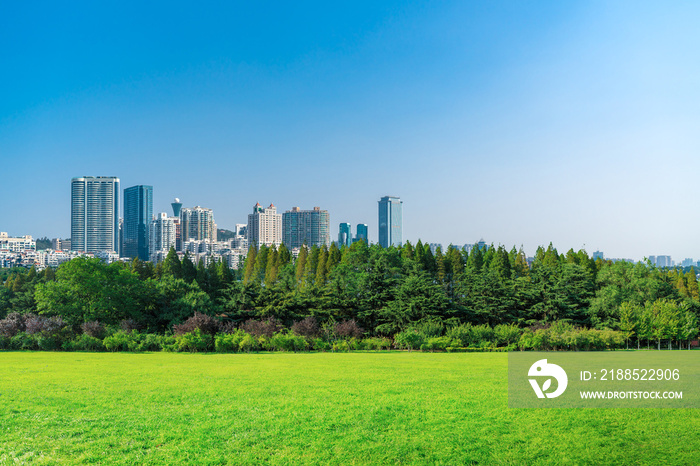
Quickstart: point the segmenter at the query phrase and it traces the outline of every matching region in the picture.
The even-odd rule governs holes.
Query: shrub
[[[36,337],[25,332],[22,332],[15,335],[11,338],[10,345],[11,349],[20,350],[38,350],[39,346]]]
[[[23,317],[24,321],[25,332],[30,335],[34,335],[42,332],[44,328],[44,324],[47,319],[44,317],[37,316],[36,314],[28,314]]]
[[[399,349],[407,349],[410,351],[415,349],[419,349],[425,340],[423,334],[418,331],[414,329],[409,329],[394,335],[394,346]]]
[[[494,331],[491,327],[486,324],[475,326],[471,326],[471,333],[470,340],[469,344],[475,346],[486,347],[491,346],[495,338]]]
[[[193,316],[189,318],[182,324],[173,326],[173,330],[176,335],[182,335],[193,332],[198,329],[202,334],[215,335],[218,331],[220,327],[220,322],[211,316],[197,312]]]
[[[450,338],[452,346],[457,347],[465,347],[469,346],[472,340],[472,325],[468,323],[448,328],[446,332],[446,336]]]
[[[309,338],[316,338],[320,336],[320,327],[316,318],[311,316],[300,321],[296,322],[292,325],[291,330],[297,335]]]
[[[85,333],[80,335],[73,340],[68,340],[63,343],[62,348],[68,351],[89,351],[96,352],[105,350],[105,346],[101,340]]]
[[[310,344],[307,338],[305,338],[301,336],[295,335],[293,334],[294,333],[290,334],[292,339],[293,337],[293,342],[294,350],[297,351],[308,351]]]
[[[279,332],[269,339],[269,349],[273,351],[305,351],[308,347],[308,341],[303,337],[290,332]]]
[[[348,352],[350,348],[349,349],[348,341],[344,340],[340,340],[342,341],[337,341],[333,343],[332,347],[332,351],[335,352]]]
[[[215,342],[215,351],[220,352],[231,353],[239,351],[241,342],[247,334],[242,330],[236,330],[235,332],[231,333],[220,334],[216,335]]]
[[[508,346],[516,343],[519,339],[522,331],[517,325],[513,324],[509,324],[507,325],[497,325],[494,329],[494,333],[497,346],[501,346],[503,345]]]
[[[54,351],[62,349],[63,340],[59,336],[55,335],[47,335],[39,334],[36,338],[37,345],[40,350],[45,351]]]
[[[108,351],[139,351],[140,341],[140,335],[135,329],[128,333],[122,330],[120,330],[107,337],[103,340],[103,344]]]
[[[354,351],[361,350],[363,349],[362,344],[362,340],[354,337],[347,340],[348,345],[348,349]]]
[[[14,312],[7,315],[5,319],[0,320],[0,335],[11,338],[22,332],[26,330],[24,319],[18,312]]]
[[[143,325],[134,319],[132,318],[128,318],[120,321],[120,329],[126,333],[130,333],[134,331],[140,332],[143,328]]]
[[[175,338],[171,336],[167,336],[152,334],[145,334],[140,336],[140,340],[138,344],[137,351],[144,351],[153,352],[162,351],[167,344],[171,343],[175,343]]]
[[[331,344],[321,338],[315,338],[311,340],[311,346],[313,350],[318,351],[324,351],[322,352],[329,351],[331,348]]]
[[[177,341],[178,351],[201,352],[206,352],[212,349],[214,340],[213,336],[204,332],[198,328],[196,328],[191,332],[177,336]]]
[[[390,349],[391,345],[391,341],[387,338],[372,337],[374,338],[367,338],[362,341],[362,347],[366,350],[374,350],[372,351],[386,350]]]
[[[253,336],[247,333],[240,342],[239,345],[239,351],[248,353],[252,351],[258,351],[260,347],[258,340]]]
[[[439,321],[429,320],[419,322],[412,325],[411,328],[417,331],[422,334],[426,338],[443,336],[445,329],[443,322]]]
[[[423,351],[432,351],[430,352],[439,351],[445,351],[448,346],[450,346],[450,338],[446,336],[441,337],[435,337],[429,338],[426,342],[421,345],[420,349]]]
[[[29,314],[23,317],[27,334],[31,335],[34,341],[35,349],[46,351],[53,351],[61,349],[64,341],[68,336],[68,330],[65,323],[62,318],[58,316],[47,318],[43,316],[38,316],[34,314]]]
[[[0,335],[0,350],[6,350],[11,349],[11,338],[3,335]]]
[[[350,320],[347,320],[340,323],[336,324],[335,329],[335,333],[338,337],[343,338],[361,338],[364,333],[364,329],[359,326],[354,319]]]
[[[220,328],[219,331],[220,333],[231,334],[235,333],[237,330],[236,324],[232,321],[228,321],[220,324]]]
[[[81,329],[85,335],[95,338],[99,339],[103,339],[106,333],[105,328],[103,324],[96,320],[95,321],[91,321],[81,324]]]
[[[284,327],[276,318],[269,318],[265,320],[255,320],[251,319],[246,321],[241,327],[245,332],[255,337],[260,337],[262,336],[270,338],[275,334],[281,331]]]

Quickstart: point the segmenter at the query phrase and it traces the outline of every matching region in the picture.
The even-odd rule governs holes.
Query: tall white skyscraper
[[[247,229],[248,241],[248,245],[254,245],[258,248],[262,245],[270,246],[272,245],[279,246],[282,242],[282,215],[277,213],[276,207],[272,204],[267,208],[263,208],[258,202],[254,207],[253,213],[248,215],[248,224]]]
[[[149,242],[150,260],[155,263],[160,256],[165,256],[171,247],[176,247],[177,227],[180,219],[173,217],[169,217],[163,212],[158,215],[150,224],[149,231]]]
[[[101,251],[113,251],[119,254],[119,177],[86,177],[73,178],[71,184],[71,246],[72,250],[94,253]]]

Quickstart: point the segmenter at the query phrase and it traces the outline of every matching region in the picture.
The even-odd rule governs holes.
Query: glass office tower
[[[402,202],[399,197],[391,196],[384,196],[378,202],[378,218],[379,222],[378,233],[378,240],[380,245],[385,248],[391,245],[398,246],[402,246]]]
[[[338,247],[344,246],[350,246],[352,237],[351,234],[351,225],[348,223],[340,223],[339,226]]]
[[[368,235],[368,225],[366,224],[357,224],[356,229],[356,235],[353,241],[353,242],[356,241],[363,240],[368,244],[369,244]]]
[[[149,245],[149,226],[153,216],[153,186],[137,185],[124,190],[124,212],[122,257],[134,258],[138,257],[140,260],[147,261],[150,259]]]

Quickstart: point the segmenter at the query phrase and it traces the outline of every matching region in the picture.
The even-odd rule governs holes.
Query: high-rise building
[[[73,250],[94,253],[100,251],[112,251],[119,253],[119,177],[74,177],[71,182],[71,244]]]
[[[248,250],[247,228],[247,224],[235,224],[235,234],[231,241],[231,247],[234,249]]]
[[[356,229],[356,234],[354,239],[353,242],[361,240],[363,240],[367,243],[369,243],[368,236],[368,225],[366,224],[357,224]]]
[[[672,267],[675,265],[671,258],[671,256],[665,255],[662,255],[658,256],[650,256],[649,258],[650,262],[658,267]]]
[[[695,265],[695,261],[691,258],[686,258],[681,262],[681,266],[684,267],[688,267],[693,266]]]
[[[310,247],[314,245],[319,246],[330,246],[330,218],[327,210],[321,210],[320,207],[314,207],[313,210],[301,210],[297,207],[293,207],[291,211],[287,211],[282,215],[283,235],[283,242],[289,249],[302,247],[305,244]]]
[[[279,246],[282,242],[282,215],[277,213],[276,207],[272,204],[265,209],[257,202],[253,209],[253,213],[248,215],[247,237],[249,246],[254,246],[258,248],[262,245],[270,246],[272,245]]]
[[[180,217],[181,210],[183,205],[179,198],[175,198],[173,203],[171,203],[171,204],[173,211],[173,216],[176,217]]]
[[[593,251],[592,258],[593,260],[597,260],[599,258],[602,260],[604,260],[604,253],[600,251],[595,251],[594,253]]]
[[[434,256],[437,252],[438,248],[443,252],[443,248],[441,243],[429,243],[429,247],[431,251],[431,252]]]
[[[380,245],[385,248],[391,245],[398,246],[402,246],[402,202],[399,197],[391,196],[384,196],[378,202],[378,218],[379,222],[378,233],[378,240]]]
[[[338,245],[339,247],[344,245],[349,247],[352,241],[351,229],[351,225],[348,223],[340,223],[339,228]]]
[[[175,217],[168,217],[165,212],[162,212],[151,221],[149,231],[149,250],[150,254],[149,258],[153,263],[158,262],[158,257],[164,257],[171,248],[176,246],[176,239],[177,225],[179,225],[179,218]]]
[[[216,225],[214,221],[213,210],[197,206],[193,208],[183,208],[181,211],[181,242],[183,243],[189,240],[208,240],[212,242],[216,241],[217,235]]]
[[[145,185],[137,185],[124,190],[124,212],[123,239],[121,257],[134,258],[138,257],[141,261],[147,261],[150,259],[149,248],[149,227],[153,217],[153,187]]]

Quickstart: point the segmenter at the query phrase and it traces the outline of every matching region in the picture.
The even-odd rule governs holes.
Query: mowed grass
[[[507,408],[507,358],[506,354],[369,353],[257,354],[243,355],[6,352],[0,353],[0,464],[500,464],[697,464],[700,459],[700,421],[696,410],[520,410]]]

